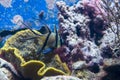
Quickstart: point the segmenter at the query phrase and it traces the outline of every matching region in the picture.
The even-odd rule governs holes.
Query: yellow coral
[[[63,69],[62,70],[58,68],[56,69],[54,66],[50,67],[45,65],[46,63],[45,62],[38,59],[39,58],[35,56],[39,56],[38,55],[34,53],[35,54],[31,53],[32,54],[34,55],[29,55],[28,53],[28,55],[24,57],[24,55],[22,55],[23,53],[26,54],[22,51],[24,51],[23,48],[21,50],[21,45],[24,45],[20,42],[19,41],[20,39],[24,37],[34,36],[35,35],[31,32],[29,31],[31,30],[24,30],[26,31],[21,31],[15,34],[15,35],[8,39],[4,46],[1,50],[1,53],[5,59],[9,61],[15,65],[17,70],[20,71],[25,78],[29,78],[35,80],[39,80],[41,77],[46,76],[62,75],[66,75],[71,73],[70,72],[66,64],[61,62],[61,61],[58,55],[55,55],[54,57],[55,59],[58,64],[58,65],[62,66]],[[37,46],[40,46],[44,43],[39,41],[44,41],[46,36],[46,33],[45,36],[41,36],[39,40],[38,38],[38,43],[39,45]],[[50,44],[53,40],[54,42],[54,36],[50,42]],[[39,35],[40,33],[36,31]],[[36,46],[35,44],[31,43],[32,44]],[[29,46],[29,45],[30,44],[26,45]],[[33,49],[34,51],[34,46]],[[17,46],[18,45],[20,46]],[[31,58],[32,57],[34,58]]]

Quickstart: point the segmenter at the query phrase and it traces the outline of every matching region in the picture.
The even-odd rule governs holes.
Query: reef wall
[[[92,2],[83,0],[82,1],[78,1],[78,3],[72,6],[67,6],[65,2],[61,1],[56,2],[57,7],[59,11],[58,15],[59,23],[59,31],[61,38],[61,39],[63,43],[62,47],[56,50],[59,54],[61,58],[62,61],[67,63],[70,69],[72,69],[72,67],[71,65],[75,62],[80,61],[78,60],[85,61],[89,65],[94,65],[94,63],[101,64],[103,59],[101,55],[101,51],[99,47],[100,44],[102,44],[98,42],[100,41],[104,34],[104,32],[107,28],[106,23],[106,19],[102,16],[106,16],[106,14],[103,9],[102,9],[100,5],[97,6],[95,3],[95,0],[91,1]],[[96,1],[98,5],[101,2]],[[99,11],[100,10],[102,11]]]

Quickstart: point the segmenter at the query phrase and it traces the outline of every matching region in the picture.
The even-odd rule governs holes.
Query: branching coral
[[[108,24],[111,29],[116,35],[119,40],[120,40],[119,35],[120,35],[119,31],[120,33],[119,25],[120,27],[120,19],[119,21],[120,17],[120,12],[119,14],[120,10],[120,5],[118,0],[113,1],[109,0],[104,1],[106,0],[102,0],[104,4],[104,7],[107,13],[107,16]],[[113,10],[114,10],[114,11],[113,12]],[[113,26],[114,26],[114,27],[113,28]],[[115,30],[115,28],[116,28],[116,29]]]
[[[112,46],[110,46],[113,50],[114,55],[115,57],[119,57],[120,49],[120,1],[118,0],[111,0],[113,1],[109,0],[102,0],[104,4],[104,6],[103,6],[106,11],[107,15],[107,23],[109,27],[110,31],[113,31],[111,32],[115,34],[112,35],[116,37],[112,39],[115,40],[113,41],[114,45],[112,43]]]

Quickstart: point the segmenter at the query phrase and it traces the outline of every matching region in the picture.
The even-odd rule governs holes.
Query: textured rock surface
[[[15,79],[11,72],[5,68],[0,68],[0,80],[15,80]]]
[[[40,80],[83,80],[78,78],[77,77],[69,76],[55,76],[53,77],[45,77],[42,79]]]
[[[72,69],[77,70],[77,69],[81,69],[86,67],[86,62],[84,61],[78,61],[72,64]]]

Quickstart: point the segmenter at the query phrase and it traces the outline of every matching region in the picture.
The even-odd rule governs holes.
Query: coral
[[[24,39],[30,38],[36,36],[29,30],[25,30],[21,31],[17,33],[8,39],[4,46],[1,50],[1,54],[2,58],[3,58],[8,61],[12,63],[15,67],[17,71],[21,73],[25,78],[29,78],[35,80],[39,80],[41,77],[46,76],[61,75],[70,74],[69,70],[66,65],[66,64],[61,62],[58,55],[53,53],[46,54],[40,53],[41,54],[36,54],[38,49],[42,46],[45,40],[47,34],[44,34],[44,37],[43,35],[36,38],[35,39],[25,40]],[[48,46],[46,47],[52,47],[53,45],[55,43],[53,43],[55,39],[54,38],[53,34],[51,34],[50,40],[48,40],[47,44]],[[36,33],[40,34],[39,32],[35,31]],[[53,44],[51,44],[52,42]]]
[[[106,16],[107,14],[104,9],[103,7],[102,9],[102,3],[103,5],[102,0],[82,0],[83,6],[84,4],[85,9],[91,9],[88,11],[86,10],[87,13],[92,12],[93,14],[92,13],[93,16],[102,15]],[[90,11],[91,10],[93,11]]]
[[[28,60],[34,59],[38,59],[38,54],[35,53],[38,53],[39,49],[41,49],[41,47],[42,47],[47,36],[47,34],[44,35],[37,38],[36,35],[29,30],[27,30],[23,31],[25,30],[21,31],[16,34],[8,39],[3,48],[7,48],[7,49],[11,48],[15,48],[19,50],[21,52],[19,52],[22,57],[27,61]],[[51,34],[49,39],[47,43],[48,47],[47,45],[46,48],[53,47],[55,43],[54,44],[55,39],[55,35],[54,37],[55,34]],[[30,38],[32,38],[34,39],[26,40]],[[36,33],[41,34],[39,32]],[[52,42],[53,44],[51,44]]]
[[[104,5],[105,6],[103,6],[107,14],[107,18],[106,16],[107,20],[107,22],[109,27],[109,31],[108,29],[109,32],[106,32],[111,34],[107,36],[108,35],[105,36],[106,38],[109,42],[106,44],[112,47],[111,48],[113,49],[113,52],[115,57],[119,57],[120,56],[119,52],[120,54],[120,3],[119,5],[120,1],[118,0],[113,1],[109,0],[102,0],[102,1]],[[110,38],[108,39],[107,39],[108,38]]]
[[[99,49],[97,45],[95,44],[97,41],[99,36],[103,36],[104,33],[103,32],[104,30],[103,29],[104,23],[103,25],[104,20],[97,14],[96,14],[97,16],[93,15],[95,14],[90,14],[94,16],[92,19],[90,15],[89,14],[93,11],[89,11],[91,12],[87,11],[92,9],[86,9],[86,7],[88,8],[90,7],[84,6],[82,1],[80,1],[76,4],[72,6],[70,6],[66,5],[66,3],[62,1],[58,1],[56,4],[60,12],[58,13],[59,25],[59,32],[63,42],[63,46],[57,49],[56,52],[57,53],[58,53],[62,61],[67,63],[70,69],[72,69],[72,66],[71,66],[74,62],[81,61],[87,61],[85,62],[91,66],[95,63],[99,64],[100,63],[101,63],[103,58],[102,58],[100,49]],[[96,36],[96,38],[91,37],[92,34],[93,36],[95,32]],[[93,27],[92,31],[91,30],[91,26]],[[93,24],[90,23],[93,22]],[[93,30],[94,33],[92,33]],[[92,38],[93,40],[93,41],[91,40]],[[85,14],[86,13],[88,14]],[[95,43],[94,42],[95,40]]]
[[[103,7],[102,9],[102,4],[103,4],[101,0],[82,0],[83,5],[84,7],[84,11],[82,12],[86,15],[88,15],[91,20],[89,24],[90,33],[90,37],[93,38],[95,38],[95,42],[98,46],[100,43],[98,41],[102,38],[105,33],[103,32],[108,28],[107,23],[107,19],[106,18],[107,14],[104,9]]]

